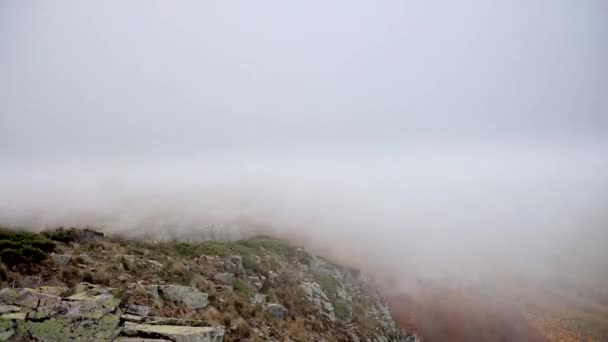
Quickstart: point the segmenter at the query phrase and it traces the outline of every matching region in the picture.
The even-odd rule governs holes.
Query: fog
[[[608,179],[608,67],[608,4],[604,1],[467,1],[456,3],[405,0],[368,2],[200,1],[105,1],[94,4],[74,1],[2,1],[0,11],[0,224],[35,229],[59,226],[94,226],[108,231],[148,238],[199,238],[205,234],[269,232],[295,239],[312,248],[380,275],[396,277],[400,288],[408,289],[422,278],[484,282],[489,274],[505,271],[543,279],[556,276],[606,278]]]

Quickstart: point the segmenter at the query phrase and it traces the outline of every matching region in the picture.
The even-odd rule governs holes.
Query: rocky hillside
[[[2,289],[0,293],[0,341],[98,341],[145,342],[173,341],[180,342],[211,341],[419,341],[418,337],[403,331],[397,327],[382,297],[367,278],[357,270],[340,266],[282,241],[266,237],[258,237],[241,241],[167,242],[127,240],[116,236],[109,237],[91,230],[60,229],[41,233],[14,232],[3,230],[0,234],[0,248]]]

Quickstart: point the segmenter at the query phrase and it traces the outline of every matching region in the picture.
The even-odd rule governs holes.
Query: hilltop
[[[266,236],[234,241],[151,241],[127,239],[119,236],[108,236],[90,229],[58,229],[36,233],[2,230],[0,234],[0,278],[2,285],[0,292],[0,340],[21,341],[119,341],[123,342],[198,341],[420,341],[419,337],[401,330],[396,324],[384,299],[371,280],[358,270],[338,265],[322,257],[314,255],[285,241]]]

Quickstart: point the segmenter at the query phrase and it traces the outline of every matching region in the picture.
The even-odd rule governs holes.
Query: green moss
[[[239,293],[247,297],[252,297],[254,293],[254,292],[244,281],[240,279],[236,279],[233,284],[233,288],[235,292]]]

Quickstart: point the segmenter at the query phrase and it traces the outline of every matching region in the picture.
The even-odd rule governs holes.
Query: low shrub
[[[54,251],[55,247],[55,243],[51,240],[41,234],[25,232],[17,232],[2,230],[0,233],[0,260],[9,267],[14,265],[26,263],[36,263],[48,258],[48,254]]]

